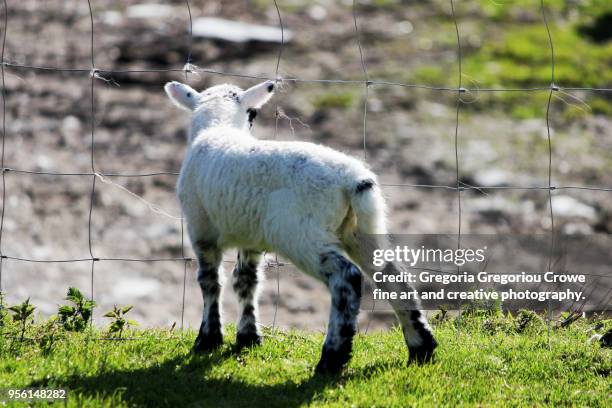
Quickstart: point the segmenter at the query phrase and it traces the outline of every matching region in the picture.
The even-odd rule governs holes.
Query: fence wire
[[[5,165],[5,149],[6,127],[6,97],[5,74],[5,67],[3,63],[0,70],[2,85],[2,150],[0,154],[0,164],[2,167],[2,205],[0,217],[0,292],[3,292],[3,263],[5,256],[2,250],[2,240],[3,234],[6,203],[6,180],[5,182],[6,172],[4,171]],[[4,26],[2,39],[1,58],[4,62],[4,57],[6,45],[6,38],[8,27],[8,9],[6,0],[3,0],[4,12]]]
[[[363,159],[368,160],[367,140],[369,89],[374,86],[386,86],[456,93],[456,109],[454,133],[455,173],[456,185],[413,184],[403,183],[380,183],[384,187],[442,189],[456,192],[458,218],[457,223],[457,247],[461,248],[462,226],[462,192],[472,190],[483,192],[487,190],[537,190],[548,191],[548,202],[550,221],[550,250],[548,260],[548,271],[553,261],[555,222],[551,193],[556,190],[576,190],[612,192],[612,187],[572,185],[552,185],[551,101],[554,93],[566,91],[612,92],[612,88],[600,87],[563,87],[555,83],[555,59],[554,44],[547,18],[544,0],[540,0],[540,13],[548,38],[550,53],[551,80],[549,85],[519,88],[496,87],[492,88],[472,88],[463,86],[461,35],[454,2],[449,0],[450,14],[454,24],[456,37],[458,70],[456,87],[435,86],[426,84],[397,82],[370,79],[359,27],[356,0],[352,4],[352,13],[356,42],[363,74],[363,80],[318,78],[280,77],[279,73],[285,42],[285,29],[277,0],[273,0],[281,35],[281,41],[275,63],[274,77],[230,72],[194,66],[192,58],[193,44],[193,19],[189,0],[184,0],[189,21],[187,50],[184,67],[178,68],[157,68],[109,69],[95,66],[95,33],[94,16],[91,0],[87,0],[90,23],[90,67],[63,67],[23,64],[7,61],[5,55],[8,26],[8,3],[3,0],[4,12],[0,61],[2,108],[2,127],[0,162],[2,177],[2,202],[0,218],[0,292],[3,291],[4,260],[35,263],[68,263],[87,262],[91,263],[90,280],[90,297],[95,300],[95,266],[97,262],[123,261],[128,262],[182,262],[184,266],[181,299],[180,328],[184,328],[184,320],[187,270],[193,259],[185,254],[184,221],[181,213],[180,238],[181,257],[149,258],[96,257],[93,242],[92,220],[94,215],[97,178],[122,177],[131,178],[165,176],[178,176],[179,172],[165,171],[142,173],[103,173],[97,171],[95,161],[95,143],[96,119],[95,90],[96,80],[111,82],[107,77],[114,74],[165,73],[181,73],[185,75],[203,73],[222,76],[256,80],[272,80],[276,82],[318,84],[364,85],[363,118]],[[90,172],[77,172],[40,171],[7,167],[5,163],[6,128],[6,97],[5,68],[17,70],[50,71],[80,74],[87,74],[90,79]],[[527,185],[481,186],[467,185],[461,181],[459,145],[461,104],[468,103],[462,99],[462,94],[474,92],[536,92],[547,91],[546,122],[548,149],[548,185]],[[37,175],[91,177],[91,186],[88,217],[88,258],[66,259],[40,259],[12,256],[3,252],[4,221],[6,214],[6,176],[11,173]],[[280,295],[279,268],[290,264],[279,261],[276,256],[274,261],[266,260],[267,266],[275,270],[277,295],[272,328],[276,326],[279,299]],[[276,139],[280,112],[276,106],[274,139]],[[97,338],[97,340],[118,340],[114,338]],[[222,261],[234,264],[233,260]],[[550,335],[550,313],[548,323]],[[610,276],[591,275],[605,278]]]

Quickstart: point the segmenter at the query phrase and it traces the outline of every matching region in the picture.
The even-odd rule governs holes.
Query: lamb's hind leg
[[[397,316],[402,328],[405,342],[409,350],[409,362],[427,363],[432,359],[437,343],[425,316],[421,310],[419,299],[401,300],[396,300],[389,301]],[[372,235],[371,236],[361,235],[357,241],[348,246],[350,256],[357,261],[366,275],[372,278],[377,269],[373,268],[369,256],[375,249],[384,247],[383,238]],[[375,282],[375,286],[386,292],[397,293],[415,290],[412,286],[406,283],[395,282],[385,279],[379,279],[379,282]],[[392,275],[398,275],[402,272],[395,263],[386,263],[380,272],[383,276]]]
[[[221,285],[219,279],[219,267],[222,257],[222,251],[216,245],[209,242],[201,241],[196,241],[193,246],[197,256],[199,268],[197,278],[202,292],[203,300],[203,311],[202,320],[198,335],[194,345],[195,352],[204,352],[213,350],[222,344],[222,328],[219,298],[221,289]]]
[[[353,338],[356,332],[356,324],[361,297],[362,274],[356,265],[351,262],[339,250],[331,250],[320,255],[320,272],[331,293],[331,306],[328,329],[320,360],[316,368],[316,372],[334,374],[340,372],[350,359],[352,352]]]
[[[437,343],[425,316],[420,309],[420,302],[417,300],[392,300],[390,302],[400,322],[403,332],[404,338],[409,350],[409,362],[424,363],[428,362],[432,359]],[[399,293],[407,290],[411,291],[414,290],[411,286],[403,284],[385,282],[375,284],[384,291]],[[382,271],[383,275],[397,275],[401,273],[395,264],[391,263],[387,263]]]
[[[233,271],[233,288],[238,298],[241,309],[241,316],[238,324],[237,333],[236,344],[239,349],[261,343],[261,337],[258,331],[257,324],[257,287],[260,277],[258,273],[258,267],[261,257],[261,253],[255,251],[239,250],[238,259],[235,267]]]

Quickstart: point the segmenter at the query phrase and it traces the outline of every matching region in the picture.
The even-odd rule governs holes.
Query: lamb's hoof
[[[425,340],[424,343],[417,347],[409,347],[409,364],[415,363],[418,364],[423,364],[433,361],[434,351],[437,346],[437,343],[433,337],[434,336],[428,335]]]
[[[261,344],[262,340],[259,334],[255,332],[248,332],[242,333],[238,332],[236,338],[236,348],[239,350],[252,346]]]
[[[194,344],[193,351],[196,353],[205,353],[210,352],[221,346],[223,342],[223,340],[221,332],[218,332],[206,334],[200,332]]]
[[[324,347],[320,360],[315,369],[315,373],[321,375],[335,375],[339,374],[351,358],[351,354],[350,350],[342,350],[344,349],[334,350],[328,349]]]

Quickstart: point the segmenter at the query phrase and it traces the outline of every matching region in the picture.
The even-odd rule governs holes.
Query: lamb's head
[[[225,84],[214,86],[199,92],[184,84],[177,82],[170,82],[166,84],[164,89],[171,100],[179,107],[192,113],[192,134],[207,127],[223,125],[249,129],[252,125],[258,110],[273,96],[275,85],[274,81],[266,81],[245,90],[233,85]]]

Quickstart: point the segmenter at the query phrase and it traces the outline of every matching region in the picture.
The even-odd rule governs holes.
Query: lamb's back
[[[213,178],[211,183],[228,182],[233,184],[264,187],[273,190],[280,188],[303,188],[309,191],[313,189],[328,189],[335,186],[347,188],[364,179],[375,179],[375,175],[360,161],[347,155],[327,147],[308,142],[260,140],[254,138],[248,132],[233,128],[215,130],[211,129],[205,132],[196,139],[192,148],[196,153],[197,167],[204,167],[202,172]]]

